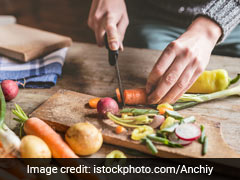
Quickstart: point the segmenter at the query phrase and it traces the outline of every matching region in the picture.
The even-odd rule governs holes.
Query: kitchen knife
[[[119,90],[120,92],[120,96],[122,101],[122,105],[125,106],[125,100],[123,94],[123,88],[121,79],[120,74],[118,63],[118,56],[119,52],[118,50],[114,51],[109,48],[107,36],[105,33],[104,39],[106,48],[108,49],[108,57],[109,63],[111,66],[115,66],[116,73],[118,81]]]

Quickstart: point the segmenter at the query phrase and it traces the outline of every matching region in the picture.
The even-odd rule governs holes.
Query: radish
[[[19,89],[17,83],[15,81],[11,80],[6,80],[2,81],[1,85],[3,93],[5,97],[6,102],[7,101],[10,101],[16,97],[18,93]]]
[[[192,143],[192,141],[186,141],[178,138],[175,133],[171,133],[168,137],[170,141],[180,144],[184,146],[188,145]]]
[[[104,97],[106,98],[102,98],[101,101],[100,99],[97,105],[97,110],[99,114],[105,117],[107,117],[107,113],[110,112],[115,115],[119,112],[119,108],[117,102],[113,99],[109,97]]]
[[[193,141],[199,138],[201,134],[201,131],[199,127],[195,125],[190,123],[191,124],[187,123],[189,124],[182,124],[177,127],[175,131],[176,136],[181,139],[185,141]]]

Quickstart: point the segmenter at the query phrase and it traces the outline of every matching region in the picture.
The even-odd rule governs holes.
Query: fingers
[[[108,17],[106,20],[105,25],[106,23],[105,28],[107,35],[108,40],[108,44],[111,50],[118,50],[120,46],[120,44],[119,39],[117,26],[116,22],[113,17]]]
[[[193,78],[193,76],[195,73],[196,67],[191,62],[185,69],[178,80],[175,84],[170,90],[162,99],[160,102],[160,103],[163,102],[174,103],[175,101],[175,99],[180,98],[177,96],[181,96],[189,87],[192,83],[192,81],[196,78]]]
[[[171,45],[174,43],[171,43],[163,52],[159,59],[154,66],[149,76],[147,81],[146,90],[147,94],[148,94],[154,89],[154,85],[156,85],[159,79],[159,77],[163,76],[164,74],[172,63],[173,62],[177,52],[173,51],[174,45]]]
[[[197,68],[194,73],[191,79],[185,89],[182,90],[170,103],[172,104],[176,102],[187,90],[191,87],[198,78],[203,71],[201,68]]]
[[[175,58],[174,61],[163,76],[158,80],[157,85],[155,89],[150,95],[148,98],[148,103],[150,104],[154,104],[158,103],[163,99],[161,98],[165,97],[172,87],[176,84],[182,88],[186,87],[185,86],[185,82],[177,83],[183,72],[188,64],[191,58],[190,58],[188,53],[186,50],[186,53],[182,53]],[[177,93],[177,91],[175,88],[173,93]],[[174,98],[175,96],[178,94],[175,94]]]
[[[120,50],[124,51],[123,50],[123,43],[122,43],[124,39],[126,30],[129,23],[128,17],[124,15],[120,20],[117,26],[118,29],[119,39],[121,43],[120,44]]]

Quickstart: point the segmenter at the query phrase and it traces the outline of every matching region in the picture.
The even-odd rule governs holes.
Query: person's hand
[[[104,44],[104,34],[107,33],[108,41],[110,49],[114,50],[123,49],[123,45],[122,44],[124,37],[126,29],[129,23],[126,7],[124,0],[92,0],[91,8],[90,11],[88,19],[88,24],[91,29],[95,32],[96,41],[99,46],[103,46]]]
[[[164,103],[162,102],[174,103],[182,94],[186,92],[204,70],[206,67],[209,61],[211,53],[216,43],[222,34],[221,29],[216,23],[207,18],[203,17],[198,17],[190,26],[187,31],[183,34],[176,40],[170,43],[167,47],[163,52],[158,60],[154,66],[148,78],[146,88],[146,92],[149,94],[148,99],[148,104]]]

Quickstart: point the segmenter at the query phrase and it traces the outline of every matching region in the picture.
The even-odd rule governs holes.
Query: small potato
[[[36,136],[30,135],[26,135],[28,136],[23,137],[21,141],[20,149],[21,157],[24,158],[51,158],[52,156],[51,152],[49,148],[45,142],[43,140]]]
[[[65,136],[65,138],[67,142],[74,152],[79,155],[88,155],[92,154],[96,152],[101,148],[103,141],[102,135],[100,131],[93,125],[89,123],[77,123],[69,128],[66,133]]]

